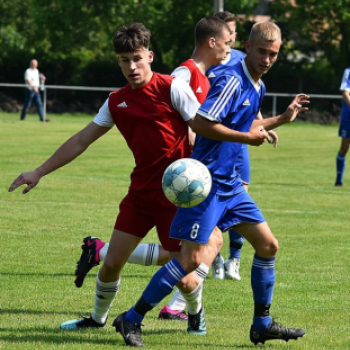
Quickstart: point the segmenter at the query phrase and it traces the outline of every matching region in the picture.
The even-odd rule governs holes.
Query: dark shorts
[[[161,190],[155,191],[140,191],[129,189],[129,192],[119,205],[119,213],[116,220],[114,228],[140,238],[144,238],[151,229],[155,227],[160,241],[163,248],[169,251],[180,251],[180,241],[169,237],[170,227],[175,214],[178,208],[168,201]]]
[[[339,137],[346,139],[350,139],[350,121],[346,120],[341,120],[339,128],[339,134],[338,132]]]

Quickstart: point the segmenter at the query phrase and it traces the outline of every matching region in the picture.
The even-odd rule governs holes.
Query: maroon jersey
[[[153,76],[149,83],[142,87],[137,89],[131,89],[130,83],[121,89],[110,94],[108,106],[111,115],[117,127],[125,139],[135,158],[135,167],[131,175],[131,183],[130,188],[138,190],[150,190],[161,189],[161,182],[164,170],[170,163],[180,158],[190,156],[190,151],[188,133],[188,125],[182,118],[178,111],[173,108],[171,100],[171,83],[174,78],[170,76],[153,73]]]
[[[179,67],[184,66],[188,68],[190,72],[191,76],[189,83],[189,84],[191,88],[195,94],[199,103],[202,104],[205,100],[210,87],[209,81],[207,77],[201,73],[199,69],[196,65],[192,59],[189,59],[181,63]]]

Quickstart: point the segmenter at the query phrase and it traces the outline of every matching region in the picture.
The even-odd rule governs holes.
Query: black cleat
[[[333,185],[336,187],[342,187],[343,183],[342,185],[342,182],[337,182]]]
[[[250,340],[256,345],[260,343],[264,344],[268,340],[285,340],[287,343],[291,338],[296,340],[300,337],[304,337],[305,331],[301,329],[295,328],[286,328],[272,320],[268,328],[264,330],[258,330],[251,326],[250,333]]]
[[[138,347],[144,347],[144,344],[142,339],[142,335],[141,324],[131,323],[130,323],[126,321],[125,320],[126,311],[118,316],[117,317],[114,321],[112,325],[113,326],[115,327],[117,334],[118,332],[123,336],[125,343],[125,345],[129,346]]]
[[[77,276],[74,282],[77,288],[80,288],[83,284],[85,278],[89,271],[100,263],[99,256],[99,252],[101,248],[106,244],[96,237],[89,236],[84,238],[83,243],[81,247],[82,251],[79,261],[77,263],[75,274]]]

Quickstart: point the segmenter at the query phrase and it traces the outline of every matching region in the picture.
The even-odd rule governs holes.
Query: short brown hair
[[[115,53],[134,52],[141,48],[148,48],[150,42],[151,34],[150,30],[145,27],[142,23],[132,23],[127,26],[123,26],[116,31],[113,41],[114,49]]]
[[[236,22],[236,18],[234,14],[227,11],[221,11],[223,12],[218,12],[214,14],[214,15],[222,20],[227,23],[230,22]]]
[[[202,44],[208,39],[211,37],[221,37],[223,30],[225,29],[229,32],[231,31],[230,30],[227,24],[219,18],[215,16],[209,16],[202,18],[197,24],[195,28],[195,38],[196,44]]]

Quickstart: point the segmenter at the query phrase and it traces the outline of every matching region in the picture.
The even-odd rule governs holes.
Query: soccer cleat
[[[168,305],[165,305],[163,309],[160,312],[158,318],[162,320],[171,320],[184,321],[188,320],[188,316],[186,315],[185,311],[181,310],[173,310],[168,307]]]
[[[101,328],[105,327],[106,323],[102,324],[95,322],[90,315],[90,317],[79,316],[82,318],[63,322],[60,326],[61,329],[68,330],[74,330],[90,328]]]
[[[117,334],[118,332],[123,336],[125,343],[125,345],[136,347],[144,347],[144,344],[142,339],[142,335],[141,324],[131,323],[130,323],[126,321],[125,320],[126,311],[118,316],[117,317],[114,321],[113,323],[113,327],[115,327]]]
[[[202,309],[195,315],[188,314],[188,325],[187,332],[191,334],[198,335],[205,335],[207,334],[206,325],[204,314],[204,309],[202,306]]]
[[[226,278],[231,279],[238,280],[236,281],[241,281],[241,277],[239,273],[240,265],[240,259],[234,258],[232,259],[228,259],[224,264],[224,265],[226,272]]]
[[[258,330],[251,326],[250,333],[250,340],[256,345],[260,343],[264,344],[268,340],[285,340],[287,343],[291,339],[296,339],[304,336],[305,332],[304,330],[296,328],[286,328],[272,320],[268,328],[264,330]]]
[[[77,288],[80,288],[83,284],[85,278],[89,271],[100,263],[99,252],[105,243],[98,238],[90,236],[84,238],[83,243],[81,247],[82,251],[79,261],[78,260],[75,275],[77,276],[74,282]]]
[[[342,182],[337,182],[333,185],[336,187],[342,187],[343,183],[342,185]]]
[[[213,278],[216,279],[220,279],[220,280],[224,279],[225,275],[224,263],[224,259],[222,255],[219,253],[215,258],[212,264],[213,274]]]

